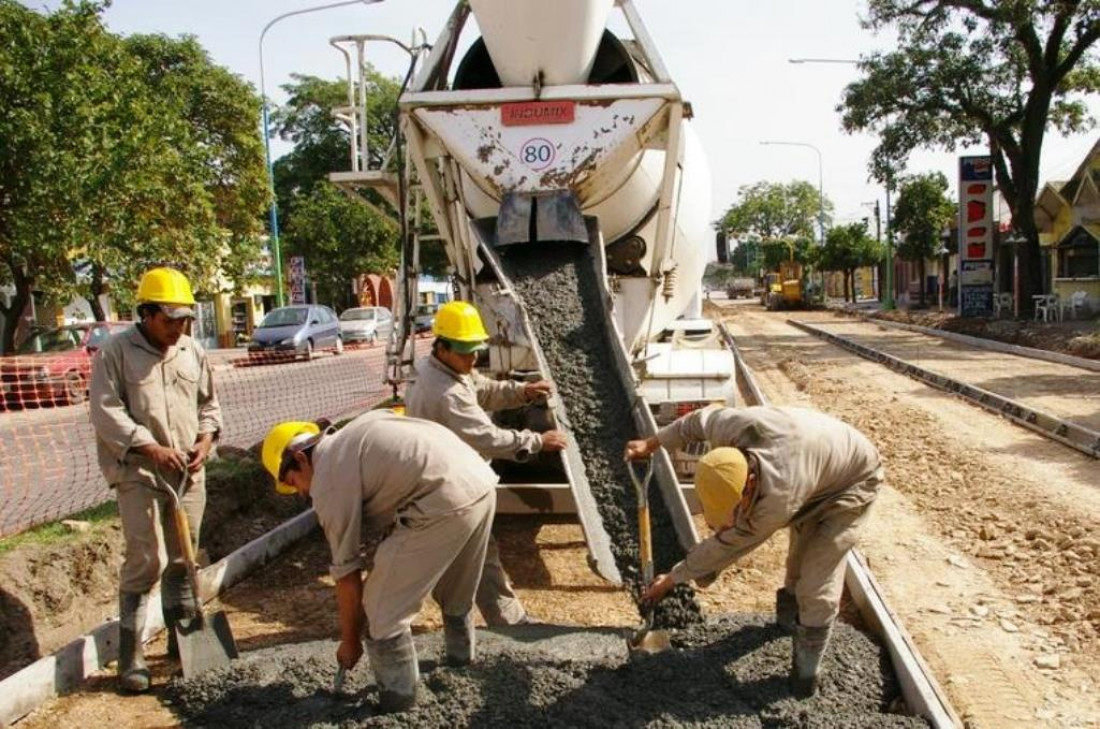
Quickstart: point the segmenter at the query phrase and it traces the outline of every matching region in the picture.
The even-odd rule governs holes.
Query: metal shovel
[[[636,493],[638,505],[639,545],[643,582],[646,587],[653,582],[654,574],[648,494],[649,484],[653,476],[654,464],[652,459],[648,457],[644,477],[640,480],[633,462],[628,460],[627,465]],[[643,624],[628,641],[628,648],[632,654],[655,654],[669,649],[671,644],[667,631],[653,629],[653,605],[643,604],[640,607],[643,619]]]
[[[180,499],[189,478],[189,472],[185,469],[180,482],[180,493],[166,484],[161,484],[161,490],[169,495],[181,553],[183,557],[195,602],[195,617],[178,621],[176,628],[183,677],[190,679],[209,670],[228,666],[230,661],[239,655],[227,617],[223,611],[204,614],[199,588],[198,571],[187,517],[180,505]]]

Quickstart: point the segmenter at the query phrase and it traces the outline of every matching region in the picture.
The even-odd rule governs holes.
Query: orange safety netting
[[[87,388],[93,356],[84,345],[66,350],[0,358],[0,537],[95,506],[113,497],[98,467],[94,432],[88,419]],[[364,411],[389,397],[393,390],[385,383],[385,344],[312,352],[310,358],[295,353],[248,353],[242,349],[210,350],[208,354],[223,415],[224,428],[218,445],[248,448],[260,442],[272,424],[286,420],[340,419]]]

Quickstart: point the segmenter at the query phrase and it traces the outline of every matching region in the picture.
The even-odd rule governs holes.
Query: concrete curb
[[[52,698],[72,691],[80,686],[86,678],[117,658],[117,620],[112,620],[98,627],[86,635],[68,644],[51,655],[42,658],[0,682],[0,727],[7,727]],[[270,561],[291,545],[310,533],[317,525],[315,512],[309,509],[238,549],[200,572],[200,589],[205,603],[255,570]],[[144,640],[148,640],[163,629],[159,589],[151,595]]]
[[[1021,346],[973,336],[910,324],[875,318],[860,314],[856,314],[865,322],[937,337],[988,350],[1001,352],[1100,372],[1100,361],[1054,352]]]

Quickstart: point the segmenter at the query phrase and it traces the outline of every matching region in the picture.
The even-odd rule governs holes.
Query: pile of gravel
[[[622,455],[626,441],[636,438],[629,397],[618,376],[605,323],[598,280],[586,248],[575,244],[512,246],[504,251],[501,265],[524,303],[550,370],[550,376],[564,404],[612,550],[616,565],[637,598],[641,585],[639,563],[636,495]],[[650,503],[655,566],[657,573],[665,572],[684,556],[672,522],[655,484],[651,484]],[[660,603],[654,616],[658,627],[685,627],[701,621],[701,611],[689,586],[679,586]]]
[[[819,695],[802,701],[790,696],[787,681],[791,642],[760,615],[735,615],[672,632],[674,649],[659,655],[629,658],[621,631],[526,625],[493,633],[479,631],[479,661],[465,669],[441,666],[442,646],[438,633],[416,637],[422,674],[419,705],[408,714],[377,716],[377,691],[366,659],[348,675],[342,694],[333,694],[336,643],[325,641],[254,651],[226,669],[168,686],[175,710],[187,726],[213,727],[324,726],[357,727],[600,727],[924,727],[924,720],[885,713],[899,695],[879,646],[850,626],[839,625],[824,665],[826,672]]]

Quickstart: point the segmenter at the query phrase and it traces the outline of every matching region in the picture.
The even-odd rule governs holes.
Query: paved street
[[[59,518],[105,501],[111,495],[99,472],[87,405],[8,411],[0,411],[0,536],[12,534],[35,524]],[[231,366],[229,358],[243,356],[243,351],[219,351],[212,358],[225,424],[221,444],[247,448],[260,441],[271,424],[283,420],[334,417],[368,407],[390,394],[384,383],[384,348],[376,347],[368,350],[348,351],[339,356],[324,355],[311,362],[296,362],[240,367]]]

